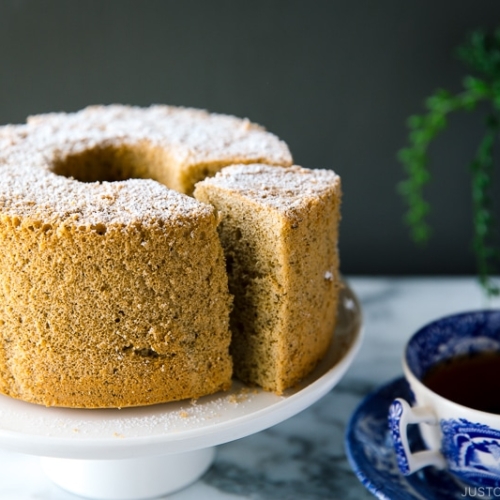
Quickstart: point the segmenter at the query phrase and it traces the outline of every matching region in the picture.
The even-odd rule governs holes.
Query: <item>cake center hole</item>
[[[78,153],[69,155],[54,161],[51,169],[55,174],[76,179],[82,182],[111,182],[137,178],[143,179],[147,178],[165,182],[158,177],[159,167],[148,157],[148,153],[140,148],[124,147],[98,146]]]

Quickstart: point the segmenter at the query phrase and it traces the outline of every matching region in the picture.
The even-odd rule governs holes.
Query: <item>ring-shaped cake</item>
[[[239,221],[210,199],[210,185],[199,189],[201,202],[190,196],[196,184],[232,163],[253,173],[265,172],[271,184],[278,178],[267,169],[285,172],[289,180],[278,179],[274,192],[290,201],[261,211],[276,227],[279,276],[269,269],[265,278],[284,299],[276,298],[275,310],[252,312],[259,322],[266,316],[301,315],[322,333],[298,332],[294,338],[268,335],[265,331],[254,337],[268,343],[266,363],[275,357],[279,366],[287,355],[294,364],[308,345],[319,345],[302,354],[299,369],[286,376],[264,364],[265,378],[240,377],[279,393],[310,371],[326,349],[333,327],[338,284],[338,259],[336,250],[340,181],[334,172],[289,168],[293,161],[286,145],[275,136],[247,120],[190,109],[164,106],[141,108],[115,105],[90,107],[76,113],[57,113],[30,117],[25,125],[0,127],[0,393],[42,405],[95,408],[146,405],[205,395],[230,387],[235,356],[231,346],[230,315],[234,296],[237,304],[243,304],[246,284],[227,287],[232,280],[228,258],[233,258],[234,249],[226,247],[224,232],[239,233],[239,247],[249,247],[253,235],[230,225],[244,223],[255,210],[255,199]],[[299,249],[301,240],[317,246],[317,254],[309,264],[307,253],[281,251],[290,241]],[[293,265],[280,259],[296,260],[296,267],[310,274],[289,279]],[[242,280],[263,280],[258,271],[253,277],[244,271]],[[280,325],[297,326],[305,322],[296,318]],[[247,364],[259,364],[258,352]],[[330,235],[318,243],[317,236],[326,232]],[[265,178],[252,176],[257,186]],[[286,188],[289,183],[299,186],[295,191]],[[306,318],[316,314],[319,323]],[[249,366],[240,373],[256,371]],[[291,313],[303,304],[306,309]],[[302,288],[308,295],[299,296]]]

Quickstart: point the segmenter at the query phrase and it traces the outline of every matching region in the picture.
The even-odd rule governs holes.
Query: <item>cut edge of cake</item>
[[[329,348],[335,325],[339,286],[338,227],[340,216],[341,186],[339,176],[330,170],[311,170],[296,166],[281,169],[261,164],[228,166],[216,175],[197,184],[194,195],[198,199],[214,206],[220,218],[219,231],[226,258],[230,292],[234,295],[234,305],[231,317],[232,344],[231,349],[236,377],[247,383],[257,385],[279,394],[296,384],[314,369]]]

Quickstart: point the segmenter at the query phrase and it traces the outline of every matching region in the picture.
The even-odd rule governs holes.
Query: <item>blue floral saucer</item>
[[[347,455],[352,468],[363,485],[378,498],[384,500],[462,500],[477,497],[477,491],[471,490],[458,482],[447,472],[428,467],[410,476],[403,476],[399,471],[388,426],[387,417],[389,406],[395,398],[400,397],[412,402],[413,396],[405,379],[401,377],[379,388],[364,399],[353,414],[347,428],[345,442]],[[412,450],[424,449],[417,426],[410,426],[408,436]],[[486,494],[482,498],[488,498]]]

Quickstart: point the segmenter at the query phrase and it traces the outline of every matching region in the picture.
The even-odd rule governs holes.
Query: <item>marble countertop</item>
[[[363,397],[378,386],[400,375],[401,367],[400,357],[406,340],[416,329],[432,319],[454,312],[499,305],[487,304],[475,280],[470,278],[375,278],[352,277],[348,280],[361,302],[364,316],[364,341],[358,356],[341,382],[325,397],[306,410],[284,422],[258,434],[218,447],[215,463],[202,479],[191,486],[167,498],[174,500],[240,500],[244,499],[261,500],[360,500],[373,498],[363,487],[351,471],[345,455],[343,443],[347,421]],[[79,498],[56,487],[43,475],[38,458],[0,450],[0,500],[75,500]]]

